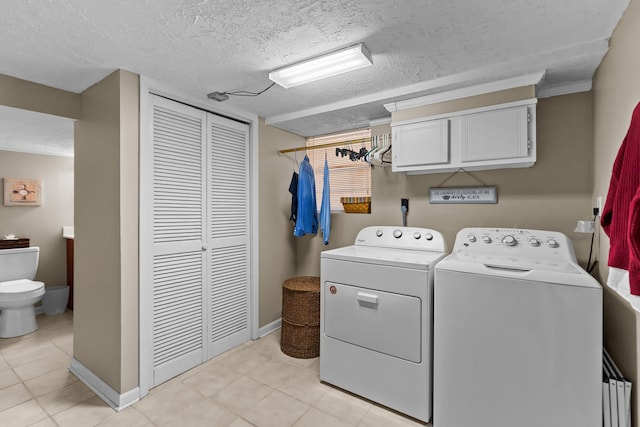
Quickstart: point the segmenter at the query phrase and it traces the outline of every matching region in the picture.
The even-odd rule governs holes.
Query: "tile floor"
[[[297,359],[286,356],[280,350],[280,335],[278,331],[256,341],[249,342],[179,376],[151,390],[145,398],[119,413],[115,412],[67,370],[71,360],[73,344],[73,315],[69,312],[55,316],[38,315],[39,330],[26,336],[9,339],[0,339],[0,426],[120,426],[133,427],[156,426],[198,426],[221,427],[263,426],[330,427],[352,426],[369,427],[421,426],[416,422],[319,382],[319,359]]]

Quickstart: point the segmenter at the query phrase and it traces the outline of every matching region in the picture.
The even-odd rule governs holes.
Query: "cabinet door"
[[[460,121],[460,132],[461,162],[473,162],[504,159],[515,159],[529,156],[528,129],[528,110],[526,106],[522,106],[478,113],[461,116],[455,119]]]
[[[448,119],[441,119],[403,125],[393,128],[393,169],[402,171],[403,169],[408,170],[414,167],[428,165],[445,164],[449,162],[449,130]]]

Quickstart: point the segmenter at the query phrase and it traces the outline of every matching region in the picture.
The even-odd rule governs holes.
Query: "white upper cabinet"
[[[469,170],[475,170],[532,166],[536,160],[535,137],[535,99],[468,110],[420,119],[393,123],[393,172],[434,173],[452,171],[462,168]]]
[[[449,161],[449,127],[447,119],[441,119],[418,123],[408,124],[403,127],[401,132],[394,132],[392,140],[394,141],[393,158],[392,163],[394,167],[409,168],[441,164],[447,164]]]

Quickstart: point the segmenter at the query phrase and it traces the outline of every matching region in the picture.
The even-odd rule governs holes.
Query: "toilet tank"
[[[31,247],[27,248],[21,248],[0,250],[0,282],[12,280],[23,279],[33,280],[36,274],[39,260],[39,247]]]

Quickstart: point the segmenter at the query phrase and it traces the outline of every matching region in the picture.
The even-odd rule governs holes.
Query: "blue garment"
[[[322,230],[324,244],[326,245],[329,243],[330,227],[330,212],[331,208],[330,203],[330,189],[329,170],[329,166],[327,161],[325,158],[324,171],[323,186],[323,190],[320,214],[320,226]]]
[[[296,224],[294,230],[294,236],[299,237],[308,234],[317,234],[318,226],[314,172],[307,155],[300,164],[298,183],[298,204]]]

